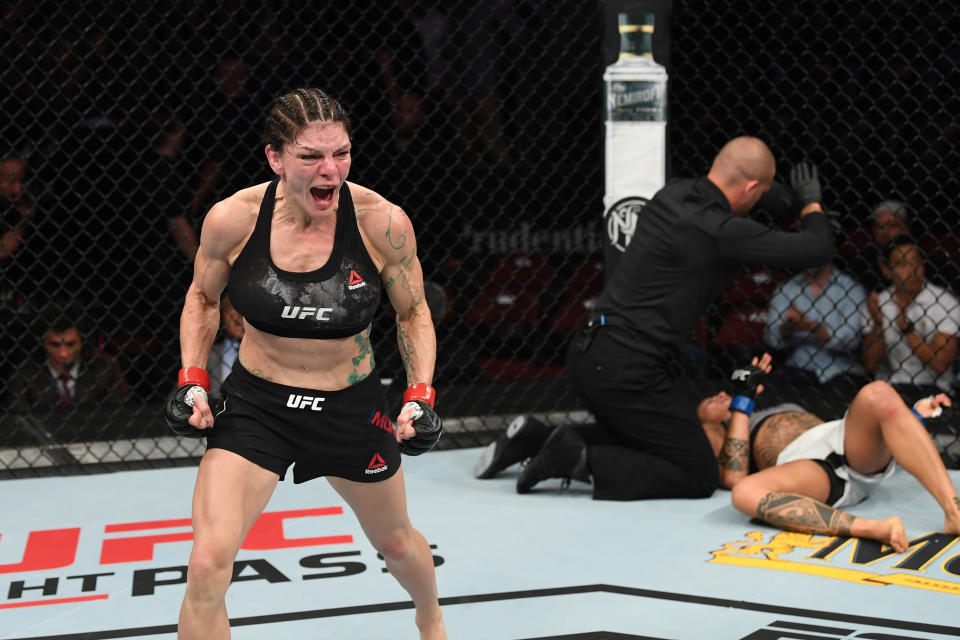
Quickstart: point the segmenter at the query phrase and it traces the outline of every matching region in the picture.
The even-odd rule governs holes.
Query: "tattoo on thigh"
[[[958,511],[960,511],[960,497],[954,496],[953,498],[953,502]]]
[[[847,536],[850,535],[850,528],[854,519],[852,515],[833,508],[823,503],[803,495],[773,492],[765,495],[758,504],[757,513],[760,518],[774,526],[799,532]]]

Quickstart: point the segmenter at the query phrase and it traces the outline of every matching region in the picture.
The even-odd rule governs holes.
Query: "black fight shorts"
[[[401,456],[378,377],[373,375],[345,389],[333,391],[297,388],[276,383],[254,376],[237,361],[222,386],[223,398],[216,414],[212,431],[207,438],[207,447],[228,450],[284,478],[286,469],[294,463],[294,483],[302,483],[318,477],[330,475],[358,482],[378,482],[390,477],[400,468]]]

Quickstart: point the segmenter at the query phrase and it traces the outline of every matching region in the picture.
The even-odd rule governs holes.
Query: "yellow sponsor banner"
[[[833,537],[821,537],[809,534],[786,532],[776,533],[769,541],[763,542],[763,532],[753,531],[746,534],[748,539],[724,544],[722,549],[711,551],[712,557],[708,563],[767,569],[819,576],[872,586],[894,585],[928,590],[951,594],[960,595],[960,584],[913,574],[902,573],[882,574],[824,564],[817,564],[788,559],[784,556],[800,549],[819,550],[837,539]]]

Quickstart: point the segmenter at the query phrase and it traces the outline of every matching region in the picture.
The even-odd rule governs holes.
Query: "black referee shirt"
[[[706,177],[673,181],[660,190],[640,213],[633,237],[598,301],[595,310],[623,329],[610,334],[627,347],[654,351],[668,356],[676,353],[686,341],[708,304],[726,288],[744,264],[761,264],[780,267],[807,268],[824,264],[831,259],[833,252],[832,231],[825,215],[816,213],[804,216],[800,232],[787,232],[771,229],[751,219],[734,215],[724,194]]]

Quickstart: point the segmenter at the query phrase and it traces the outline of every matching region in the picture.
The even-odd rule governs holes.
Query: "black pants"
[[[690,385],[679,376],[677,366],[656,355],[655,348],[644,352],[644,344],[632,350],[610,338],[615,328],[601,328],[585,352],[574,341],[568,351],[568,367],[571,381],[599,423],[578,429],[587,441],[590,470],[593,480],[595,499],[624,500],[655,498],[694,498],[710,496],[718,485],[718,464],[708,440],[696,416],[696,406],[700,399],[692,396]]]

